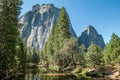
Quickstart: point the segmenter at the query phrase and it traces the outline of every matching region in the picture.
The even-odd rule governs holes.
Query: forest
[[[22,0],[0,0],[0,79],[5,80],[6,80],[12,77],[13,78],[17,78],[19,75],[24,74],[30,69],[38,69],[44,71],[42,72],[51,73],[80,73],[85,75],[96,76],[101,76],[108,75],[114,73],[113,69],[117,71],[114,71],[119,73],[116,77],[120,76],[120,43],[120,37],[116,34],[115,33],[111,34],[111,38],[109,42],[105,45],[104,49],[103,49],[99,46],[93,43],[87,48],[82,44],[78,43],[78,38],[75,38],[71,37],[71,33],[69,31],[69,23],[67,15],[67,13],[64,7],[61,9],[57,24],[53,26],[52,31],[48,40],[45,45],[44,49],[41,51],[36,51],[36,49],[35,48],[31,48],[26,46],[26,40],[22,39],[20,36],[19,28],[20,29],[22,25],[18,24],[18,18],[21,10]],[[111,72],[106,69],[107,67],[112,67],[112,68]],[[90,70],[93,69],[93,71],[92,72],[88,71]],[[94,70],[94,75],[91,74]]]

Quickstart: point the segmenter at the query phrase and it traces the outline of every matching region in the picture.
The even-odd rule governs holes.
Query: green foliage
[[[85,75],[89,72],[88,71],[87,69],[83,69],[81,73],[83,76],[87,76]]]
[[[63,69],[69,67],[69,68],[73,68],[77,66],[75,65],[81,65],[85,64],[84,58],[85,46],[82,45],[80,46],[79,47],[78,40],[77,38],[71,38],[71,33],[69,31],[69,24],[70,26],[68,18],[67,13],[64,7],[63,7],[60,12],[59,18],[57,23],[55,27],[53,27],[53,28],[48,41],[47,41],[45,45],[44,52],[42,52],[46,55],[41,54],[42,58],[44,55],[44,60],[46,60],[48,65],[47,66],[51,65],[55,65],[59,66],[59,71],[63,71]]]
[[[57,71],[58,72],[59,71],[59,67],[55,65],[54,66],[52,65],[48,67],[50,68],[49,69],[53,71]]]
[[[63,65],[66,65],[63,67],[68,66],[72,68],[76,67],[76,65],[82,65],[80,66],[84,65],[84,48],[83,47],[85,46],[79,46],[78,41],[78,39],[76,38],[70,38],[72,39],[68,39],[64,41],[64,45],[62,49],[60,50],[60,54],[64,55],[62,56],[61,57],[61,58],[59,62],[60,65],[63,61]]]
[[[101,64],[102,60],[102,53],[100,47],[94,44],[91,44],[88,49],[87,53],[86,54],[86,60],[88,65],[90,66],[94,66],[94,68],[97,64],[99,66]]]
[[[27,57],[26,52],[27,51],[25,41],[24,41],[20,38],[18,38],[17,41],[16,48],[15,46],[16,52],[15,59],[17,68],[20,70],[21,70],[25,71],[26,63],[26,55]]]
[[[6,69],[7,68],[13,67],[12,65],[14,64],[14,59],[16,58],[14,58],[15,52],[16,40],[18,36],[18,30],[17,28],[18,20],[17,18],[19,17],[17,17],[20,12],[19,11],[20,5],[22,4],[18,4],[21,2],[18,0],[17,2],[16,0],[14,1],[9,0],[8,2],[8,0],[4,0],[3,3],[3,8],[2,6],[3,11],[1,12],[0,19],[0,23],[1,21],[0,26],[0,38],[1,36],[0,43],[1,59],[3,58],[7,59],[3,61],[4,60],[0,61],[1,65],[3,64],[7,64],[6,65],[3,66],[5,67],[1,66],[2,67]],[[8,64],[9,63],[11,63],[11,64]],[[13,63],[12,63],[11,62],[13,62]]]
[[[82,72],[82,68],[80,67],[78,67],[74,69],[73,70],[71,73],[81,73]]]
[[[58,61],[58,57],[56,56],[58,56],[60,51],[63,47],[64,43],[64,40],[70,38],[69,25],[69,23],[67,13],[65,9],[66,8],[62,8],[60,12],[59,18],[56,26],[54,27],[53,28],[48,41],[46,42],[44,50],[44,54],[47,54],[43,56],[46,57],[46,60],[48,64],[49,62],[52,63],[56,63]],[[62,55],[61,53],[60,55]]]
[[[86,49],[84,45],[80,45],[78,48],[78,50],[79,50],[77,54],[75,54],[75,60],[76,64],[81,66],[84,67],[85,67],[86,63],[85,62],[85,57]]]
[[[26,53],[27,57],[26,55],[27,59],[26,57],[27,61],[26,59],[27,63],[32,63],[37,65],[38,63],[39,65],[40,59],[41,58],[41,60],[45,57],[44,56],[42,52],[40,54],[38,51],[37,52],[35,48],[33,48],[27,47],[27,52],[26,50],[27,55]],[[41,57],[39,56],[41,55]],[[41,62],[42,62],[43,61],[41,61]]]
[[[38,53],[34,50],[36,49],[34,47],[32,55],[32,59],[31,59],[33,63],[34,63],[38,64],[40,60]]]
[[[63,44],[64,39],[70,38],[70,34],[71,35],[69,31],[69,23],[67,13],[64,7],[63,7],[60,12],[60,13],[57,24],[55,28],[55,30],[54,35],[55,33],[54,37],[54,41],[55,45],[53,46],[55,46],[54,51],[55,49],[55,53],[56,53],[62,48],[64,43]]]
[[[67,13],[64,7],[63,7],[60,12],[59,18],[56,26],[57,26],[55,30],[57,34],[56,33],[57,37],[62,38],[70,38],[69,26],[69,22],[68,18]]]
[[[22,3],[22,0],[2,0],[2,11],[0,13],[0,71],[2,71],[4,75],[9,75],[8,72],[8,71],[13,72],[15,72],[19,70],[24,70],[25,66],[25,56],[26,58],[25,52],[26,54],[24,47],[25,49],[23,41],[19,38],[18,23],[18,16],[20,13],[20,11],[21,7],[20,7]]]
[[[117,35],[114,33],[113,33],[109,42],[106,46],[103,52],[104,56],[104,62],[107,64],[115,64],[117,60],[116,60],[120,54],[120,38],[117,36],[119,35]]]
[[[41,64],[44,64],[48,66],[48,68],[52,66],[53,65],[55,65],[59,67],[59,71],[63,71],[68,68],[71,69],[72,69],[79,65],[80,66],[84,67],[87,63],[88,66],[96,67],[94,66],[101,66],[99,65],[103,64],[103,60],[105,63],[113,63],[113,64],[117,62],[118,64],[119,60],[118,58],[120,51],[120,40],[118,36],[114,34],[112,34],[112,37],[110,41],[106,46],[102,54],[102,49],[98,46],[94,44],[91,44],[87,50],[86,49],[84,45],[80,45],[78,44],[78,40],[75,38],[71,38],[71,33],[69,31],[69,22],[68,18],[67,13],[64,7],[63,7],[60,12],[59,18],[57,24],[53,28],[48,41],[46,43],[43,51],[41,52],[40,57]],[[88,52],[86,54],[85,51],[86,51]]]
[[[67,67],[67,65],[71,65],[72,67],[72,63],[74,66],[76,61],[75,60],[75,54],[77,54],[79,50],[78,48],[79,48],[78,42],[77,41],[79,40],[72,38],[70,39],[68,39],[64,41],[64,43],[63,47],[60,51],[60,55],[59,59],[60,57],[59,61],[60,59],[59,64],[66,65]],[[64,64],[62,64],[62,63],[63,63]]]

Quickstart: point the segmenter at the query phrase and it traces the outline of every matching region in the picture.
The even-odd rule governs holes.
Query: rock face
[[[61,9],[57,8],[52,4],[45,4],[41,5],[37,4],[33,6],[32,9],[33,10],[31,10],[26,13],[21,17],[19,19],[19,24],[22,24],[23,25],[21,29],[20,28],[20,33],[21,37],[27,41],[27,46],[31,47],[35,47],[37,50],[41,50],[44,46],[45,43],[48,39],[51,32],[52,28],[56,23],[57,22],[60,10]],[[71,36],[74,37],[76,37],[76,35],[72,27],[71,23],[70,23],[70,27],[69,29],[72,34]],[[70,22],[70,20],[68,21]]]
[[[90,25],[81,33],[81,34],[79,38],[79,42],[80,44],[84,44],[87,49],[89,47],[91,43],[93,43],[99,46],[103,49],[105,45],[103,38],[99,33],[98,35],[98,33],[95,29],[95,28]]]

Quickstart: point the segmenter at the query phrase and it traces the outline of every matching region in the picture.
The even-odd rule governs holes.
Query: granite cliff
[[[19,24],[22,24],[22,28],[20,30],[20,36],[27,41],[27,46],[31,47],[35,47],[38,51],[39,50],[43,49],[45,43],[48,39],[51,32],[53,26],[55,26],[59,16],[60,9],[56,7],[52,4],[43,4],[41,5],[37,4],[32,7],[32,10],[29,11],[19,18]],[[70,25],[68,26],[70,26],[69,29],[72,35],[70,36],[72,37],[76,37],[76,35],[73,29],[71,24],[70,19],[69,19]],[[68,17],[69,18],[69,15]]]

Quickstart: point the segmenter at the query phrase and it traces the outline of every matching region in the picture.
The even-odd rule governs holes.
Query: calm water
[[[30,74],[26,76],[25,80],[88,80],[84,78],[83,77],[79,77],[79,78],[73,75],[38,75]]]
[[[89,79],[91,78],[86,78],[82,76],[78,75],[55,75],[57,74],[53,75],[54,74],[50,75],[42,74],[38,72],[37,73],[33,72],[34,73],[27,73],[25,77],[25,80],[107,80],[103,78],[93,78]]]

